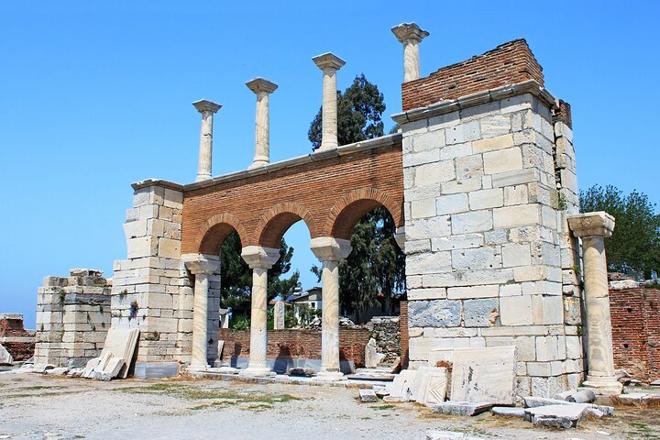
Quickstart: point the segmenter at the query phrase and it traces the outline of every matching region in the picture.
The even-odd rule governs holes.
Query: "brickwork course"
[[[625,370],[634,377],[642,380],[651,381],[660,379],[660,289],[639,287],[628,289],[610,289],[610,296],[613,343],[615,366]]]
[[[11,355],[14,361],[22,361],[30,359],[34,355],[35,333],[24,328],[23,319],[23,315],[17,314],[0,314],[0,343]]]

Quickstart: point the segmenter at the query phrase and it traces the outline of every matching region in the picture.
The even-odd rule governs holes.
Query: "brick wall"
[[[34,353],[35,336],[33,331],[25,330],[23,324],[23,316],[19,314],[0,314],[0,343],[11,355],[15,361],[19,361],[26,360],[32,357]]]
[[[630,289],[610,290],[610,295],[613,344],[615,367],[624,369],[637,378],[645,380],[654,380],[660,378],[660,290],[640,287]]]
[[[267,358],[274,359],[281,357],[296,359],[321,359],[321,332],[316,330],[307,330],[287,329],[285,330],[272,330],[268,332],[268,339]],[[339,333],[340,345],[340,359],[353,361],[356,367],[363,367],[365,348],[370,338],[370,331],[363,328],[355,329],[341,328]],[[228,329],[219,329],[219,339],[225,341],[222,360],[230,360],[233,356],[249,357],[250,331],[239,331]]]
[[[473,93],[507,85],[519,83],[530,80],[536,80],[542,87],[544,83],[542,68],[535,58],[525,40],[520,39],[503,44],[492,50],[468,60],[441,68],[427,77],[402,84],[402,98],[404,111],[429,105],[442,100],[451,100]]]

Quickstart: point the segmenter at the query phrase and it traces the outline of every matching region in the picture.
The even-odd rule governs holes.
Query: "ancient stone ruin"
[[[443,390],[452,374],[450,394],[472,401],[479,397],[510,404],[515,394],[550,397],[584,382],[601,392],[616,393],[622,389],[614,374],[604,240],[613,231],[614,219],[605,213],[580,214],[570,105],[549,93],[541,67],[525,40],[512,40],[473,58],[440,69],[423,78],[420,73],[419,45],[430,34],[411,23],[392,28],[404,51],[403,109],[392,117],[400,126],[398,133],[338,147],[336,79],[345,61],[330,52],[312,58],[322,73],[322,144],[315,153],[275,163],[269,161],[269,100],[277,85],[259,77],[246,84],[257,95],[255,156],[242,171],[215,177],[212,172],[213,121],[222,106],[206,99],[193,103],[202,118],[196,181],[184,184],[155,179],[133,183],[133,205],[128,209],[124,228],[128,250],[126,259],[114,262],[110,300],[111,322],[107,321],[109,285],[96,272],[72,273],[70,278],[49,278],[40,290],[36,362],[58,365],[77,364],[98,355],[106,327],[140,330],[135,369],[137,376],[173,375],[184,369],[192,373],[209,372],[217,358],[220,299],[220,244],[234,230],[242,240],[242,256],[253,272],[249,360],[241,375],[266,376],[274,374],[268,361],[267,292],[268,269],[278,260],[280,238],[293,223],[302,220],[310,231],[312,251],[322,264],[323,305],[320,362],[317,378],[341,381],[340,356],[338,264],[351,253],[350,237],[355,223],[375,206],[387,208],[397,227],[397,241],[405,252],[408,303],[406,331],[401,333],[403,366],[408,360],[410,370],[435,369],[425,376],[423,401],[444,401]],[[497,384],[484,395],[482,383]],[[480,371],[476,378],[466,371]]]

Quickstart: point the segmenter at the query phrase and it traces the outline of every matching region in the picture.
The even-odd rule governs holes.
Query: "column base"
[[[239,376],[252,377],[267,377],[274,376],[277,374],[269,368],[265,367],[249,367],[243,370],[240,370]]]
[[[609,377],[591,376],[587,376],[587,380],[582,383],[582,387],[591,388],[596,394],[609,396],[622,394],[623,386],[614,376]]]
[[[316,374],[315,378],[324,381],[336,381],[343,380],[344,378],[344,374],[338,371],[321,371]]]
[[[269,165],[270,162],[266,160],[255,160],[248,166],[248,170],[254,169]]]

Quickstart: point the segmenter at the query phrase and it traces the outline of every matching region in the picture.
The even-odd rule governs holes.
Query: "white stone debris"
[[[380,362],[384,359],[386,355],[381,353],[377,353],[377,344],[375,338],[370,338],[365,348],[365,368],[376,368]]]
[[[451,383],[451,399],[456,401],[479,402],[490,402],[501,405],[514,405],[514,392],[516,373],[516,346],[504,346],[500,347],[454,349],[452,355],[453,365]]]
[[[485,438],[481,437],[474,436],[467,433],[460,432],[446,431],[442,431],[430,430],[426,432],[426,440],[486,440]]]
[[[9,365],[13,364],[14,361],[12,356],[5,348],[1,343],[0,345],[0,365]]]
[[[359,389],[359,397],[361,402],[376,402],[378,401],[378,397],[376,393],[373,389]]]
[[[85,378],[107,381],[117,378],[126,378],[137,343],[139,333],[139,329],[119,329],[111,328],[108,332],[104,346],[100,357],[89,360],[80,375]]]

